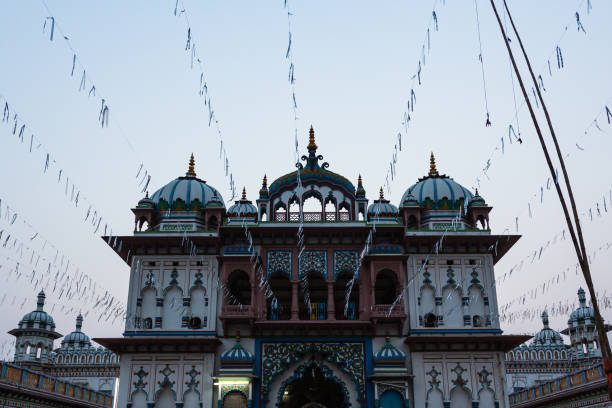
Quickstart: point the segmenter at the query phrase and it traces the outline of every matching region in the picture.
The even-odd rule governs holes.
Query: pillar
[[[299,281],[296,280],[292,280],[291,283],[291,320],[298,320],[299,318],[299,308],[298,301],[299,303],[298,293],[298,289]]]
[[[328,280],[327,283],[327,290],[328,294],[327,301],[327,320],[335,320],[335,310],[334,287],[334,281],[332,280]]]

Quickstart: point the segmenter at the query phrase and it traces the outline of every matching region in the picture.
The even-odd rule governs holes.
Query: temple
[[[104,239],[130,267],[127,323],[122,337],[94,339],[120,356],[119,408],[178,407],[333,408],[364,407],[509,407],[504,365],[505,354],[530,337],[501,334],[494,280],[494,266],[520,238],[514,235],[493,236],[489,223],[491,208],[482,196],[439,172],[433,153],[429,160],[429,171],[406,189],[399,203],[391,203],[380,190],[370,203],[359,175],[356,186],[348,178],[332,171],[321,155],[311,127],[307,151],[296,169],[269,182],[266,175],[254,202],[243,189],[242,197],[227,207],[220,192],[197,174],[193,155],[186,173],[139,201],[133,210],[135,225],[134,235]]]

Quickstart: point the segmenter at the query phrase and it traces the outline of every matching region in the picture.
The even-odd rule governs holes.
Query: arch
[[[566,359],[567,358],[567,354],[566,351],[562,351],[561,355],[563,359]]]
[[[450,408],[472,408],[472,404],[471,393],[469,389],[462,387],[456,386],[451,390],[450,395]]]
[[[96,355],[95,359],[95,363],[98,364],[100,364],[101,360],[101,358],[99,354],[97,355]]]
[[[445,326],[457,328],[463,327],[462,298],[460,288],[453,285],[446,285],[442,294],[442,299],[444,322]]]
[[[299,391],[299,387],[304,385],[301,383],[318,383],[325,382],[342,392],[342,399],[338,398],[328,403],[330,407],[346,408],[350,408],[349,394],[344,382],[336,376],[328,366],[317,361],[313,360],[297,368],[292,376],[281,383],[278,393],[278,399],[277,406],[280,408],[287,408],[290,406],[284,403],[284,395],[291,395],[292,392]],[[317,397],[325,396],[334,398],[338,393],[318,393]],[[317,402],[308,399],[309,404],[304,405],[304,402],[298,403],[299,406],[318,406],[316,405],[309,405]]]
[[[131,396],[132,404],[132,408],[147,408],[147,395],[145,391],[141,390],[136,390]]]
[[[60,354],[57,359],[57,363],[59,364],[63,364],[63,355]]]
[[[34,358],[39,359],[40,359],[42,355],[42,345],[41,347],[40,345],[36,347],[36,357]]]
[[[228,289],[233,298],[237,300],[239,304],[246,305],[251,305],[251,285],[248,273],[242,270],[237,269],[231,272],[229,276],[227,281]]]
[[[395,390],[387,390],[381,395],[380,402],[380,408],[404,408],[404,399],[402,395]]]
[[[144,227],[145,232],[146,231],[149,230],[149,221],[147,217],[143,216],[138,219],[138,231],[142,231]]]
[[[489,388],[482,388],[478,393],[478,397],[480,404],[479,406],[486,407],[494,407],[496,406],[495,401],[495,395],[493,391]]]
[[[420,290],[420,296],[418,300],[420,309],[420,316],[423,316],[423,320],[422,325],[429,327],[435,327],[437,324],[436,309],[435,292],[435,288],[428,284],[429,285],[422,286]],[[426,317],[430,315],[434,317],[433,321],[434,325],[426,325],[425,324]],[[432,323],[431,317],[429,317],[430,324]]]
[[[91,355],[88,355],[88,364],[92,364],[93,362],[93,355],[89,354]]]
[[[394,271],[387,269],[383,269],[377,273],[375,283],[375,304],[392,304],[395,300],[399,285],[396,273]]]
[[[294,195],[288,200],[287,205],[287,210],[289,214],[294,213],[299,213],[300,209],[300,201],[296,195]]]
[[[516,360],[520,360],[522,359],[521,354],[522,353],[518,352],[516,354]]]
[[[359,308],[359,282],[357,278],[352,284],[350,297],[347,306],[346,303],[346,294],[349,288],[350,283],[353,278],[352,274],[347,271],[343,271],[336,277],[336,281],[334,283],[334,298],[335,318],[338,320],[358,320]],[[345,305],[346,307],[346,315],[345,312]]]
[[[303,194],[302,199],[303,204],[301,209],[305,212],[309,212],[322,213],[323,211],[323,205],[324,201],[323,198],[319,192],[315,190],[308,190]]]
[[[81,355],[80,360],[80,364],[84,364],[86,361],[86,357],[85,355]]]
[[[513,350],[512,352],[511,350],[508,354],[508,355],[507,359],[512,360],[514,360],[515,359],[514,354]]]
[[[482,316],[478,315],[474,315],[472,318],[472,326],[475,327],[482,327]]]
[[[242,392],[237,390],[234,390],[229,392],[224,396],[223,401],[223,408],[247,408],[247,398]]]
[[[292,285],[287,275],[280,271],[278,271],[271,274],[269,278],[270,287],[276,298],[269,298],[267,301],[267,316],[269,320],[289,320],[291,313],[291,309]]]
[[[275,204],[274,209],[273,219],[276,221],[286,221],[287,219],[287,212],[288,208],[286,204],[280,200]]]
[[[560,356],[558,351],[556,350],[555,349],[554,355],[554,359],[559,359]]]
[[[529,354],[526,350],[523,354],[524,360],[529,360]]]
[[[538,359],[540,360],[544,360],[545,356],[543,351],[540,351],[538,354]]]
[[[412,214],[408,216],[407,223],[407,228],[413,229],[418,227],[418,225],[417,218],[415,217],[416,216]]]
[[[346,201],[342,201],[338,206],[338,217],[340,221],[349,221],[351,218],[351,207],[350,203]]]
[[[336,219],[337,208],[335,196],[331,195],[325,199],[324,213],[325,211],[325,220],[328,221],[335,221]]]
[[[207,226],[208,224],[208,230],[217,230],[219,226],[219,222],[216,216],[213,215],[208,218]]]
[[[547,350],[546,353],[546,358],[547,360],[551,360],[552,358],[552,354],[550,350]]]
[[[175,392],[169,387],[161,388],[155,393],[155,403],[154,408],[164,408],[171,407],[175,406],[176,396]]]
[[[206,316],[207,312],[207,305],[206,288],[198,286],[193,286],[190,291],[190,300],[191,316],[200,318],[201,322],[205,322],[204,316]],[[205,325],[201,326],[204,327]]]
[[[485,308],[484,296],[484,292],[482,286],[478,284],[473,284],[468,288],[469,308],[469,314],[473,315],[474,317],[479,316],[478,320],[480,320],[480,324],[477,326],[473,320],[473,327],[480,327],[484,325],[484,321],[483,317],[486,313]]]
[[[298,291],[299,313],[300,320],[327,320],[327,301],[328,297],[327,288],[327,284],[323,277],[317,273],[312,273],[308,272],[300,281],[300,287]],[[310,295],[310,305],[311,309],[307,311],[307,306],[304,300],[304,291],[308,291]]]
[[[147,287],[142,290],[141,294],[142,300],[141,313],[141,318],[145,320],[149,319],[151,322],[151,324],[147,327],[145,323],[144,328],[152,329],[152,323],[152,322],[157,313],[156,308],[157,290],[153,287]]]
[[[164,297],[162,309],[162,327],[165,329],[180,329],[182,321],[183,299],[183,290],[177,286],[168,286],[164,291]]]
[[[194,389],[189,389],[184,393],[183,400],[183,404],[184,402],[183,408],[200,408],[200,396],[198,392]],[[225,405],[224,405],[227,408],[229,407]],[[246,408],[246,404],[244,407]]]

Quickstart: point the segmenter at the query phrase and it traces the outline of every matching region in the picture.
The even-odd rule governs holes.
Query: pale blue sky
[[[184,19],[173,16],[174,0],[89,2],[46,0],[111,110],[109,128],[101,130],[97,120],[100,101],[78,92],[80,72],[70,77],[73,55],[57,32],[54,43],[41,31],[47,13],[41,1],[0,1],[0,91],[49,151],[116,231],[130,235],[133,224],[130,208],[141,198],[134,177],[141,159],[152,172],[151,192],[185,172],[189,153],[195,152],[197,174],[222,191],[226,202],[230,198],[218,154],[218,136],[207,125],[207,116],[198,94],[199,72],[189,69],[189,54],[185,52],[186,28]],[[361,172],[369,199],[376,197],[391,156],[430,17],[433,1],[293,1],[293,39],[301,147],[305,146],[308,125],[314,124],[319,150],[332,169],[355,181]],[[265,172],[271,180],[293,169],[293,126],[287,70],[287,19],[281,1],[186,1],[194,41],[204,63],[210,91],[238,188],[246,187],[249,199],[255,199]],[[397,204],[405,189],[428,171],[430,150],[436,153],[439,170],[471,188],[514,115],[508,59],[488,1],[478,0],[489,105],[493,127],[484,128],[485,115],[473,1],[436,1],[440,32],[431,32],[431,49],[424,66],[411,126],[397,165],[399,175],[392,184],[391,200]],[[603,117],[599,122],[606,134],[595,131],[578,139],[611,96],[609,44],[612,5],[602,0],[592,0],[593,9],[587,15],[586,0],[510,1],[535,69],[544,76],[547,101],[563,148],[570,154],[568,161],[580,210],[585,211],[611,189],[608,164],[612,130]],[[30,154],[5,125],[0,125],[0,196],[83,269],[123,299],[127,293],[128,269],[82,220],[86,209],[75,209],[57,183],[57,170],[43,175],[44,155],[40,150]],[[519,216],[522,239],[497,267],[498,276],[549,240],[564,227],[559,205],[551,189],[539,204],[539,192],[548,177],[541,151],[525,110],[519,114],[524,144],[505,145],[505,155],[495,154],[487,181],[482,175],[480,193],[493,207],[491,227],[500,234]],[[501,304],[576,262],[569,241],[553,245],[535,262],[498,288]],[[6,282],[0,293],[32,298],[22,310],[6,301],[1,307],[0,334],[15,326],[21,315],[34,307],[35,290],[26,279]],[[553,300],[572,298],[583,279],[571,273],[567,280],[524,306],[535,309]],[[610,217],[606,215],[584,224],[590,251],[609,240]],[[594,259],[593,272],[601,290],[612,290],[606,275],[610,253],[604,250]],[[549,77],[545,66],[566,26],[567,32],[560,43],[566,67]],[[83,329],[92,336],[120,335],[123,326],[102,324],[86,319]],[[539,319],[504,326],[508,332],[531,332],[540,326]],[[60,332],[67,333],[74,328],[74,316],[53,312]],[[27,239],[28,230],[0,219],[0,228],[12,228]],[[563,329],[567,316],[551,317],[552,327]],[[577,9],[588,35],[577,31],[574,14]],[[0,257],[0,282],[11,263]],[[528,217],[527,203],[531,197],[533,217]],[[136,149],[131,151],[122,135],[126,135]],[[0,255],[17,256],[3,248]],[[575,149],[576,140],[585,151]]]

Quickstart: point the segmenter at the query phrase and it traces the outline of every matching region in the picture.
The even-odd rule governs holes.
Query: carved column
[[[335,310],[334,287],[334,281],[332,280],[328,280],[327,283],[327,289],[328,293],[327,302],[327,320],[335,320]]]
[[[291,320],[298,320],[299,318],[299,308],[298,301],[299,303],[298,294],[298,289],[299,281],[295,280],[291,281]]]

